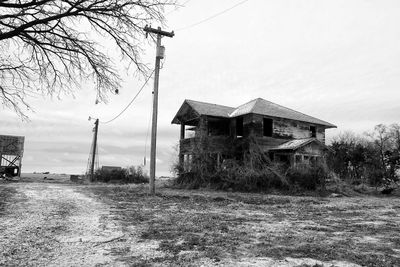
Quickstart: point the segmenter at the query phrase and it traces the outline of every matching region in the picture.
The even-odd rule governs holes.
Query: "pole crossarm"
[[[146,25],[143,30],[147,33],[154,33],[159,35],[166,36],[171,38],[175,36],[174,31],[170,32],[164,31],[160,29],[162,28],[158,27],[157,29],[149,27],[147,26],[149,25]]]

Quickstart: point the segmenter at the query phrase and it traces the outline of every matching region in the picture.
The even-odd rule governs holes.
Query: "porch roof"
[[[303,139],[299,139],[291,140],[275,147],[270,149],[270,151],[290,150],[293,151],[298,150],[298,149],[307,145],[314,142],[325,149],[329,149],[328,147],[317,139],[315,138],[305,138]]]

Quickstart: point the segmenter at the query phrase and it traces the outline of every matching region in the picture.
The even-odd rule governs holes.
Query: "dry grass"
[[[6,209],[5,208],[12,198],[16,193],[16,189],[8,187],[0,187],[0,216],[4,214]]]
[[[375,197],[329,198],[278,196],[258,194],[247,194],[163,189],[155,196],[149,196],[145,187],[137,186],[110,186],[97,185],[88,187],[81,187],[81,191],[92,194],[109,204],[112,208],[106,220],[113,220],[123,227],[123,232],[136,236],[137,247],[144,243],[154,251],[154,255],[135,253],[133,244],[127,244],[114,248],[110,253],[124,263],[137,266],[170,265],[176,266],[222,265],[264,266],[273,263],[279,266],[286,262],[288,266],[330,266],[346,266],[352,263],[364,266],[400,266],[400,238],[398,231],[400,224],[400,199],[391,197],[381,198]],[[291,259],[304,259],[299,262]]]

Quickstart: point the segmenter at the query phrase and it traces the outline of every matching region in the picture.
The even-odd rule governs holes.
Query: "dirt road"
[[[7,200],[0,204],[0,265],[35,266],[90,266],[114,263],[113,257],[106,252],[109,245],[124,236],[116,225],[101,218],[108,215],[109,209],[107,205],[76,191],[73,187],[67,185],[38,183],[16,183],[12,184],[2,185],[0,194]],[[119,265],[115,263],[111,265]]]

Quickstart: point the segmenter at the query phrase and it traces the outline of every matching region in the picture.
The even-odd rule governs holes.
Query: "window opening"
[[[316,137],[316,127],[314,126],[310,126],[311,137]]]
[[[264,118],[263,121],[263,135],[265,136],[272,137],[273,131],[273,120],[268,118]]]
[[[243,117],[239,117],[237,118],[236,119],[236,135],[237,137],[242,136],[243,136]]]

